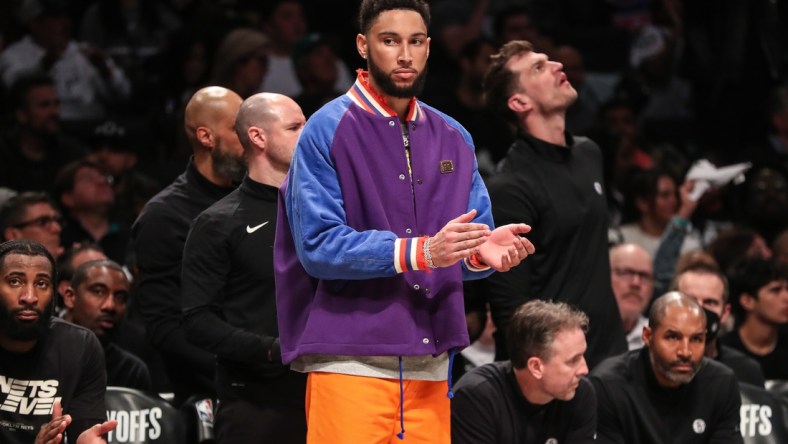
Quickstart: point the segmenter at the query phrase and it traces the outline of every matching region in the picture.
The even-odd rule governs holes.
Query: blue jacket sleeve
[[[393,232],[372,230],[360,232],[348,226],[338,176],[329,154],[332,137],[332,129],[310,120],[300,136],[290,167],[285,200],[287,215],[299,259],[307,273],[318,279],[334,279],[357,280],[392,276],[397,274],[394,263],[394,249],[398,238]]]
[[[488,192],[478,171],[478,165],[474,170],[473,179],[467,212],[473,209],[477,209],[477,215],[473,222],[486,224],[491,230],[494,229],[494,222],[492,214],[491,203]],[[462,262],[463,280],[472,280],[484,278],[491,274],[495,271],[489,267],[481,268],[475,268],[467,259]]]

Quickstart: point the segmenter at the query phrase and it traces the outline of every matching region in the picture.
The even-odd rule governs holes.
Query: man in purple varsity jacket
[[[489,197],[478,172],[471,135],[455,120],[416,100],[424,84],[429,46],[429,9],[424,0],[363,0],[356,48],[368,64],[349,91],[312,114],[299,139],[288,177],[280,193],[280,207],[275,248],[275,273],[282,359],[295,370],[309,373],[307,391],[308,443],[387,442],[396,434],[413,442],[450,443],[450,384],[445,386],[454,353],[469,344],[463,306],[462,280],[483,278],[494,271],[507,271],[534,251],[531,242],[519,236],[531,230],[526,224],[513,224],[493,229]]]

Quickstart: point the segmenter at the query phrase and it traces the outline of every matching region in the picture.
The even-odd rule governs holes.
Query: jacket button
[[[408,228],[404,231],[409,234],[413,232],[412,231],[410,228]]]
[[[395,126],[395,122],[393,121],[389,121],[389,126],[393,126],[391,127]]]
[[[413,289],[415,290],[419,290],[420,288],[421,287],[417,284],[415,284],[414,286],[413,284]]]
[[[424,343],[422,344],[429,344],[429,342],[430,342],[428,338],[423,338],[422,342]]]
[[[417,184],[419,184],[419,185],[423,183],[423,180],[421,179],[417,179]]]
[[[405,180],[405,176],[404,174],[400,174],[399,177],[400,180]]]

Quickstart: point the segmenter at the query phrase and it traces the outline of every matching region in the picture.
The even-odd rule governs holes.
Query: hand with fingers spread
[[[487,240],[491,233],[487,224],[471,223],[477,213],[475,209],[450,221],[434,236],[429,239],[429,251],[434,267],[448,267],[472,255],[475,250]]]
[[[57,444],[61,443],[66,429],[72,420],[71,415],[62,415],[62,408],[59,401],[54,403],[52,419],[47,423],[41,426],[40,430],[36,437],[35,444]]]
[[[42,426],[35,440],[35,444],[60,444],[63,440],[63,436],[72,419],[70,415],[63,415],[61,404],[59,401],[54,403],[52,420]],[[81,433],[77,439],[75,444],[107,444],[102,436],[116,428],[117,420],[110,420],[103,423],[97,424]]]
[[[103,435],[115,429],[118,423],[116,420],[110,420],[103,423],[97,424],[82,432],[76,440],[76,444],[106,444],[106,442],[103,438]]]
[[[520,234],[525,234],[531,231],[531,226],[524,224],[510,224],[496,228],[483,244],[478,248],[478,257],[486,264],[497,271],[502,272],[508,271],[513,267],[517,265],[530,254],[534,253],[535,249],[532,243],[527,239],[520,236]]]

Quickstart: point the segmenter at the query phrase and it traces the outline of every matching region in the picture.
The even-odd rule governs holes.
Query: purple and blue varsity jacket
[[[274,250],[277,310],[283,363],[289,363],[301,355],[318,354],[362,356],[397,356],[436,355],[469,345],[464,310],[462,280],[486,277],[492,272],[489,268],[476,268],[466,260],[449,267],[427,270],[420,249],[425,236],[435,234],[451,220],[472,209],[478,210],[475,221],[493,227],[489,196],[478,172],[471,135],[455,120],[415,99],[411,101],[407,121],[410,144],[409,163],[398,117],[368,86],[365,72],[360,72],[357,81],[346,94],[332,101],[311,116],[301,134],[280,198]]]

